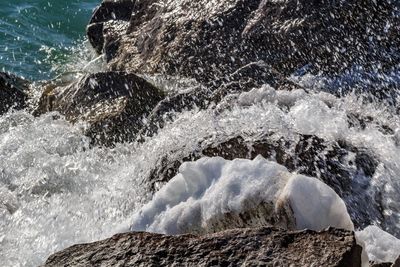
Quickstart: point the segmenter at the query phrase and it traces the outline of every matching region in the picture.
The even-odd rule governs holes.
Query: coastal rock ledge
[[[210,235],[200,236],[191,235],[169,236],[151,233],[137,232],[118,234],[108,239],[88,244],[75,245],[51,256],[42,267],[59,266],[324,266],[349,267],[361,266],[361,247],[356,244],[356,240],[353,232],[331,228],[321,232],[315,232],[310,230],[289,232],[273,228],[254,228],[250,229],[238,229],[226,231]]]

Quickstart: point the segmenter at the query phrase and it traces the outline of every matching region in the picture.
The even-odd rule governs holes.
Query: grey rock
[[[43,266],[49,267],[54,266],[315,266],[356,267],[361,266],[361,247],[356,244],[354,233],[343,230],[339,230],[331,228],[322,232],[305,231],[289,232],[272,228],[255,228],[251,229],[237,229],[204,236],[185,235],[175,236],[169,236],[142,232],[118,234],[109,239],[89,244],[76,245],[50,256]]]

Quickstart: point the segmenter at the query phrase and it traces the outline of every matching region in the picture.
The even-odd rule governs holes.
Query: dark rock
[[[400,267],[400,254],[399,256],[395,262],[393,263],[392,267]]]
[[[98,54],[101,54],[103,49],[104,43],[104,37],[103,33],[104,25],[103,23],[94,23],[88,25],[86,30],[89,41]]]
[[[365,130],[368,124],[372,124],[377,127],[379,131],[386,135],[391,135],[395,134],[395,132],[390,126],[374,121],[374,119],[370,116],[363,116],[359,114],[353,114],[351,113],[347,115],[349,128],[352,127],[358,128],[362,130]]]
[[[105,26],[105,22],[116,20],[119,21],[129,21],[131,17],[135,2],[135,0],[104,0],[99,7],[96,8],[94,12],[87,28],[87,35],[90,42],[95,49],[99,54],[102,53],[103,47],[104,45],[106,32],[103,32],[104,29],[108,29]]]
[[[239,266],[243,265],[256,266],[319,266],[352,267],[361,266],[361,247],[356,244],[354,233],[343,230],[329,229],[323,232],[304,231],[288,232],[271,228],[256,228],[252,229],[237,229],[204,236],[185,235],[175,236],[169,236],[147,233],[131,233],[119,234],[109,239],[89,244],[76,245],[50,256],[44,266],[160,266]]]
[[[369,266],[374,267],[392,267],[392,264],[394,263],[386,262],[384,263],[373,263]]]
[[[89,23],[89,24],[96,23],[105,22],[111,20],[124,20],[129,21],[131,17],[135,2],[135,0],[103,0],[100,6],[96,8]]]
[[[57,111],[66,117],[66,119],[72,122],[83,121],[91,124],[85,133],[92,138],[94,144],[108,145],[112,145],[116,142],[132,141],[143,124],[143,120],[164,97],[164,93],[143,79],[135,75],[121,72],[106,72],[87,75],[75,82],[65,87],[49,87],[43,94],[35,114],[37,115],[50,111]]]
[[[29,87],[30,83],[28,81],[9,73],[0,72],[0,115],[4,114],[12,108],[19,110],[19,109],[23,109],[27,107],[27,101],[29,97],[28,95]]]
[[[250,140],[239,136],[226,139],[222,141],[210,143],[206,141],[200,144],[192,153],[184,154],[177,152],[162,156],[149,176],[150,187],[155,191],[177,174],[180,165],[184,162],[196,160],[204,156],[212,157],[219,156],[229,160],[240,158],[254,159],[258,155],[271,159],[293,171],[309,176],[318,178],[333,188],[338,195],[344,199],[353,222],[356,227],[363,228],[377,221],[381,222],[381,227],[385,228],[384,218],[379,204],[381,199],[364,191],[370,186],[371,179],[375,172],[378,162],[373,153],[361,148],[356,148],[344,143],[332,142],[327,142],[315,136],[300,135],[293,139],[287,140],[274,134],[261,136]]]
[[[194,1],[189,0],[164,2],[157,0],[135,1],[128,31],[120,31],[116,38],[119,44],[118,50],[109,60],[109,68],[116,70],[127,70],[135,72],[160,73],[190,77],[202,82],[214,80],[219,77],[225,77],[251,62],[264,61],[285,76],[306,65],[310,65],[314,72],[340,73],[356,65],[383,70],[395,67],[400,61],[399,52],[399,27],[398,4],[389,0],[348,0],[340,1],[324,0],[312,1],[302,0],[276,1],[264,0],[217,2],[210,4],[209,0]],[[103,9],[100,21],[112,17]],[[127,16],[122,16],[116,19],[124,20]]]

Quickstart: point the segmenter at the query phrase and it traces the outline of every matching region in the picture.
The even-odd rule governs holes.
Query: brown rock
[[[110,68],[116,70],[127,70],[135,72],[158,73],[191,77],[203,82],[212,81],[219,77],[224,77],[252,62],[263,61],[285,75],[289,74],[301,67],[309,64],[314,71],[323,71],[329,73],[338,73],[357,65],[368,67],[379,65],[384,70],[399,64],[400,58],[394,51],[399,51],[399,18],[397,12],[398,4],[388,0],[347,0],[343,1],[321,0],[312,1],[302,0],[277,1],[265,0],[235,0],[231,1],[187,0],[162,1],[158,0],[139,0],[128,8],[133,8],[128,31],[120,31],[113,38],[114,53],[108,59]],[[110,14],[102,13],[101,18],[110,18]],[[115,20],[124,20],[129,16],[120,16],[124,18]],[[107,43],[103,49],[107,51]],[[97,48],[96,42],[91,43]],[[117,42],[118,48],[114,49]]]
[[[50,256],[44,266],[48,267],[53,266],[316,266],[355,267],[361,266],[361,247],[356,244],[354,233],[343,230],[331,229],[319,233],[311,231],[288,232],[271,228],[256,228],[252,229],[237,229],[204,236],[183,235],[179,236],[169,236],[147,233],[131,233],[119,234],[109,239],[89,244],[76,245]]]
[[[400,254],[399,256],[395,262],[393,263],[392,267],[400,267]]]
[[[92,138],[93,143],[103,145],[112,145],[116,142],[132,141],[143,124],[143,120],[164,97],[164,93],[143,79],[135,75],[122,72],[105,72],[87,75],[69,85],[60,87],[54,86],[50,86],[48,90],[45,90],[39,103],[39,107],[36,111],[36,115],[51,111],[57,111],[66,117],[66,119],[74,123],[78,121],[83,121],[89,123],[89,128],[85,131],[87,135]]]

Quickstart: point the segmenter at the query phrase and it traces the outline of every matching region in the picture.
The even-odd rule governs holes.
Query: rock
[[[399,257],[394,263],[389,262],[379,263],[373,263],[372,262],[371,267],[400,267],[400,254]]]
[[[392,263],[386,262],[384,263],[373,263],[369,266],[374,267],[392,267]]]
[[[109,21],[115,20],[122,21],[129,21],[134,7],[135,0],[104,0],[99,7],[96,8],[94,12],[87,28],[87,35],[90,42],[95,49],[99,54],[101,53],[104,45],[105,39],[103,35],[104,34],[103,30],[108,27],[104,27],[105,23]]]
[[[111,20],[124,20],[129,21],[131,17],[135,2],[135,0],[103,0],[100,6],[96,8],[89,23],[89,24],[96,23],[105,22]]]
[[[182,154],[179,149],[174,153],[162,156],[150,174],[148,181],[153,191],[157,190],[177,174],[179,167],[183,162],[196,160],[204,156],[211,157],[219,156],[229,160],[240,158],[254,159],[257,155],[261,155],[265,158],[275,160],[280,164],[285,166],[290,171],[296,171],[301,174],[318,178],[333,188],[338,195],[345,201],[349,213],[356,228],[364,228],[372,223],[378,221],[382,223],[381,227],[385,229],[385,220],[381,210],[379,196],[372,196],[366,190],[369,186],[378,164],[377,160],[371,151],[360,148],[353,147],[347,144],[335,142],[328,142],[315,136],[300,135],[292,139],[285,139],[275,134],[259,136],[254,139],[246,139],[240,136],[229,138],[218,142],[205,140],[190,154]],[[359,192],[367,192],[362,194]]]
[[[28,99],[29,83],[28,81],[9,73],[0,72],[0,115],[4,114],[12,108],[17,109],[17,110],[26,108]]]
[[[217,78],[228,76],[247,64],[262,60],[285,76],[308,64],[314,72],[322,71],[326,73],[341,73],[355,65],[373,69],[378,66],[380,70],[390,69],[400,62],[400,58],[396,53],[399,49],[399,25],[398,4],[389,0],[346,0],[342,1],[322,0],[313,1],[301,0],[278,1],[266,0],[199,1],[183,0],[162,1],[158,0],[140,0],[126,10],[133,10],[127,31],[116,31],[110,43],[114,52],[108,59],[110,70],[127,70],[140,73],[160,73],[194,78],[201,82],[213,81]],[[121,22],[126,20],[129,15],[112,18],[112,9],[103,8],[98,16],[100,21],[112,19]],[[95,47],[103,47],[100,43],[92,42]],[[108,50],[108,45],[104,43],[104,51]]]
[[[143,124],[143,120],[164,97],[164,93],[143,79],[134,74],[130,74],[122,72],[105,72],[87,75],[67,86],[56,87],[52,86],[44,92],[39,103],[39,107],[34,114],[38,115],[51,111],[57,111],[66,117],[66,119],[74,123],[80,121],[89,123],[89,128],[85,131],[87,135],[92,138],[94,144],[106,145],[111,146],[116,142],[132,141]]]
[[[386,262],[384,263],[373,263],[372,262],[371,267],[400,267],[400,255],[399,258],[393,263]]]
[[[392,267],[400,267],[400,254],[399,256],[395,262],[393,263]]]
[[[343,230],[339,230],[331,228],[322,232],[305,231],[291,232],[270,228],[255,228],[251,229],[237,229],[204,236],[185,235],[175,236],[168,236],[143,232],[119,234],[105,240],[89,244],[76,245],[50,256],[43,267],[55,266],[319,266],[352,267],[361,266],[361,247],[356,244],[354,233]]]
[[[230,75],[213,81],[204,85],[198,85],[186,90],[174,94],[167,97],[159,103],[148,119],[146,125],[142,130],[140,134],[143,136],[151,136],[164,126],[166,120],[172,117],[167,115],[171,113],[181,112],[184,110],[189,110],[195,107],[201,109],[205,109],[224,100],[226,96],[230,95],[230,103],[237,99],[237,93],[250,91],[251,89],[260,87],[266,83],[279,90],[291,90],[303,88],[277,73],[271,67],[260,61],[251,63],[241,68]]]

